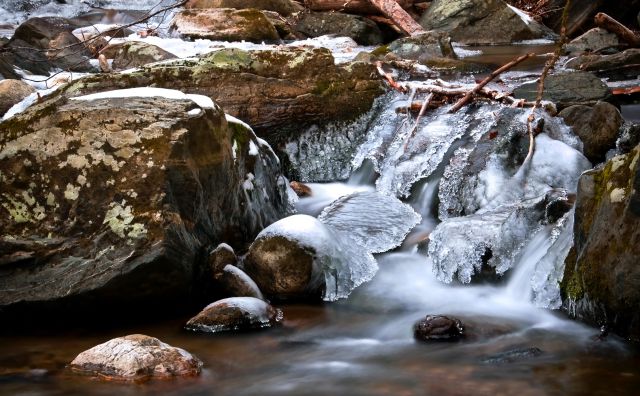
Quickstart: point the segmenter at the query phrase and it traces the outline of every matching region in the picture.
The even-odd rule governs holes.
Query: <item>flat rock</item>
[[[261,11],[254,9],[244,9],[238,10],[230,8],[215,8],[213,9],[189,9],[177,12],[172,22],[172,28],[180,34],[192,38],[201,38],[213,40],[262,42],[267,41],[275,42],[281,40],[275,27]]]
[[[384,39],[381,31],[374,22],[361,16],[334,12],[311,12],[302,14],[298,17],[294,28],[299,32],[308,37],[317,37],[325,35],[330,35],[350,37],[359,44],[364,45],[378,45],[382,43]]]
[[[565,107],[575,104],[595,104],[595,102],[608,99],[610,96],[610,91],[607,85],[599,78],[592,73],[584,72],[567,72],[563,73],[548,75],[545,81],[545,87],[542,99],[550,101],[554,103],[559,107]],[[521,85],[513,91],[513,97],[532,101],[536,99],[538,82],[536,81]]]
[[[11,107],[35,91],[35,89],[28,84],[20,80],[8,79],[0,81],[0,117],[6,113]]]
[[[593,28],[573,40],[565,45],[565,51],[571,54],[580,54],[586,52],[596,52],[610,48],[615,48],[620,45],[620,43],[616,35],[607,31],[607,30],[600,28]]]
[[[273,11],[283,16],[288,16],[292,14],[303,10],[304,8],[296,2],[289,0],[189,0],[185,6],[185,8],[201,8],[205,9],[210,8],[225,8],[244,9],[251,8],[268,11]]]
[[[182,349],[174,347],[162,342],[156,338],[139,334],[135,334],[113,339],[81,353],[71,362],[69,367],[75,372],[87,375],[97,376],[104,379],[132,381],[137,381],[158,378],[193,376],[199,375],[203,364],[199,359]]]
[[[154,45],[142,42],[133,41],[120,44],[110,45],[101,51],[108,59],[113,59],[112,68],[115,70],[120,70],[139,67],[150,63],[177,58],[175,55]]]
[[[207,306],[197,315],[189,320],[185,326],[187,330],[210,333],[214,333],[228,331],[251,330],[269,328],[280,324],[283,319],[282,311],[273,307],[264,301],[253,297],[234,297],[217,301]]]
[[[640,49],[636,48],[632,48],[616,54],[608,55],[584,55],[574,58],[567,62],[566,67],[572,69],[592,72],[601,77],[607,77],[613,80],[626,79],[632,79],[637,77],[640,72]]]

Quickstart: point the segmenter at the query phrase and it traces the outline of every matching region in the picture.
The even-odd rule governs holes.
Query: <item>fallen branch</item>
[[[366,15],[377,14],[380,12],[378,8],[372,4],[369,0],[304,0],[304,6],[313,11],[338,11],[361,15]],[[413,0],[397,0],[398,4],[405,9],[410,9],[413,5]]]
[[[601,28],[605,29],[619,37],[623,41],[634,47],[640,46],[640,37],[632,31],[613,18],[608,15],[604,13],[597,13],[594,19],[596,25]]]
[[[640,93],[640,86],[635,86],[637,87],[620,88],[612,89],[612,94],[615,95],[628,95],[636,93]]]
[[[522,62],[534,56],[536,53],[528,53],[517,58],[513,60],[492,72],[492,73],[479,83],[477,84],[475,88],[467,92],[464,97],[459,100],[449,111],[451,114],[456,112],[465,105],[485,86],[499,75],[504,72],[512,68]]]
[[[395,0],[369,0],[375,7],[379,9],[381,13],[391,19],[398,28],[407,35],[411,36],[425,31],[420,24],[415,21],[412,16],[407,13]]]
[[[385,72],[380,61],[377,61],[375,64],[378,72],[381,76],[385,78],[391,87],[402,93],[406,93],[406,88],[403,87],[398,84],[393,78],[390,73]]]
[[[404,147],[403,151],[406,151],[407,146],[409,142],[414,136],[417,130],[421,117],[423,116],[433,97],[433,93],[430,93],[425,99],[422,104],[419,112],[413,125],[411,129],[408,137],[404,145]]]

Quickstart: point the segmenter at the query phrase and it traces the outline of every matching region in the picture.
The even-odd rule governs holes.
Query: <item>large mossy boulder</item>
[[[524,13],[508,5],[502,0],[434,0],[420,20],[420,24],[427,30],[437,30],[449,33],[454,41],[466,44],[507,44],[517,41],[554,37],[554,33],[549,29],[533,20]]]
[[[124,74],[96,75],[73,82],[63,89],[65,95],[72,96],[114,89],[147,86],[165,87],[208,96],[218,103],[229,113],[249,123],[259,135],[268,137],[302,132],[305,126],[321,123],[352,120],[370,110],[376,97],[383,93],[383,86],[373,65],[360,62],[336,65],[330,51],[323,48],[301,47],[262,51],[246,51],[238,49],[227,49],[214,52],[194,61],[184,60],[166,64],[149,66],[135,72]]]
[[[230,8],[215,8],[213,9],[189,9],[178,12],[172,22],[172,28],[180,34],[193,39],[202,38],[206,39],[227,41],[274,42],[279,41],[280,37],[275,27],[271,22],[259,9],[246,9],[238,10]]]
[[[288,16],[292,14],[303,10],[303,7],[299,4],[290,0],[190,0],[186,3],[185,8],[199,8],[203,9],[216,8],[227,8],[244,9],[251,8],[268,11],[273,11],[283,16]]]
[[[191,296],[208,272],[205,252],[224,240],[242,246],[267,225],[284,216],[287,210],[286,183],[280,172],[279,162],[268,145],[241,122],[229,117],[208,98],[198,95],[185,95],[177,90],[148,89],[115,91],[101,97],[91,96],[71,99],[58,95],[0,123],[0,230],[0,314],[32,315],[39,308],[51,312],[58,308],[107,316],[107,311],[135,311],[152,300],[155,307],[181,305],[181,299]]]
[[[612,158],[604,167],[585,172],[580,179],[576,205],[574,235],[574,252],[567,257],[561,289],[565,308],[570,315],[597,325],[604,325],[621,335],[636,341],[640,339],[640,236],[640,145],[627,154]]]

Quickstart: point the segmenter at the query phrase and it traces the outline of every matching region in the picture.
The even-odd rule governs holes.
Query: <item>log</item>
[[[414,20],[412,16],[407,13],[395,0],[369,0],[372,4],[382,12],[382,14],[391,19],[401,31],[410,36],[421,33],[425,31],[419,23]]]
[[[640,37],[632,31],[613,18],[608,15],[604,13],[597,13],[594,19],[596,25],[601,28],[605,29],[614,34],[622,41],[628,43],[631,47],[636,47],[640,46]]]
[[[482,81],[476,85],[476,87],[470,91],[453,106],[449,111],[450,113],[454,113],[457,111],[469,102],[475,94],[476,94],[486,85],[490,82],[496,77],[502,73],[512,68],[518,64],[529,58],[534,56],[536,53],[528,53],[517,58],[499,68],[494,71]]]
[[[380,10],[376,7],[368,0],[304,0],[304,6],[313,11],[341,11],[361,15],[380,14]],[[403,9],[409,9],[413,6],[414,0],[398,0],[397,2]]]

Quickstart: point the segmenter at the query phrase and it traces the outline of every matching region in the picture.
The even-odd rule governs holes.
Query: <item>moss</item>
[[[389,45],[384,45],[379,47],[378,47],[372,51],[371,50],[371,55],[375,56],[376,57],[381,57],[389,53],[390,52]]]
[[[218,69],[237,71],[246,70],[250,67],[253,60],[249,52],[237,49],[223,49],[225,50],[215,51],[203,59],[196,68],[195,74],[205,70],[209,70],[213,68]]]

